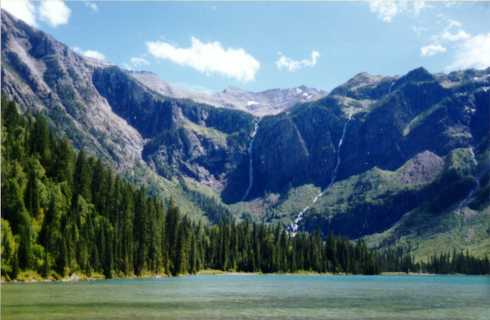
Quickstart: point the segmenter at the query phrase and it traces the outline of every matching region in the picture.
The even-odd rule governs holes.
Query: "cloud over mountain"
[[[312,50],[310,59],[295,60],[291,58],[284,55],[283,53],[279,52],[279,57],[276,62],[276,65],[279,70],[286,70],[290,72],[294,72],[306,67],[311,67],[315,66],[320,56],[319,52],[315,50]]]
[[[207,75],[218,74],[244,82],[252,81],[260,68],[260,63],[251,55],[241,48],[225,48],[221,43],[216,41],[205,43],[195,37],[191,37],[191,46],[186,48],[177,47],[167,42],[161,41],[150,41],[146,43],[148,51],[154,58],[167,60],[182,66],[187,66]]]
[[[32,26],[38,26],[38,19],[53,27],[55,27],[68,23],[71,13],[71,9],[67,6],[63,0],[45,0],[38,2],[39,1],[23,0],[2,0],[1,6],[15,17],[22,20]]]
[[[2,0],[1,4],[1,8],[7,11],[17,18],[22,20],[28,24],[32,26],[36,26],[37,25],[36,21],[35,8],[34,4],[29,0]]]
[[[39,9],[40,19],[53,27],[56,27],[60,25],[67,24],[71,15],[71,11],[69,7],[65,4],[63,0],[45,0],[41,2]]]

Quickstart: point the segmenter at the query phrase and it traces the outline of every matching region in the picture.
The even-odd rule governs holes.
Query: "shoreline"
[[[409,277],[414,276],[487,276],[489,275],[452,274],[417,273],[393,272],[383,272],[379,274],[373,275],[339,273],[322,273],[305,271],[292,273],[287,272],[283,273],[240,272],[208,269],[206,270],[202,270],[194,274],[184,274],[176,276],[177,277],[217,276],[327,276],[331,277],[354,276],[381,276],[385,277],[400,276],[405,276]],[[73,283],[89,281],[110,280],[152,279],[173,278],[173,276],[165,274],[146,274],[139,276],[134,275],[117,277],[118,276],[108,279],[98,274],[88,276],[76,273],[60,279],[52,278],[42,278],[36,277],[19,280],[18,279],[12,280],[1,279],[1,284],[21,284],[44,283]]]

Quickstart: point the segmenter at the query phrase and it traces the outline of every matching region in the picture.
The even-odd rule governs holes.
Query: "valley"
[[[433,74],[420,67],[400,76],[383,76],[360,73],[329,92],[306,87],[249,92],[234,88],[212,94],[176,88],[148,72],[136,72],[81,56],[64,44],[2,11],[2,94],[19,104],[22,112],[44,114],[51,127],[75,146],[103,160],[130,181],[149,189],[150,193],[175,202],[192,221],[217,223],[224,217],[259,223],[278,224],[294,232],[320,232],[323,237],[330,232],[353,239],[363,238],[371,248],[400,248],[407,251],[414,250],[417,260],[439,252],[438,244],[445,240],[447,250],[470,250],[475,256],[484,257],[490,250],[489,182],[490,154],[490,69]]]

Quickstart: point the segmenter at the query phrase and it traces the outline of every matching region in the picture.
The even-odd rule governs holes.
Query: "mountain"
[[[203,91],[195,91],[170,85],[170,84],[160,79],[156,74],[146,71],[130,71],[129,73],[140,82],[154,91],[159,93],[164,96],[176,98],[187,99],[197,102],[212,105],[217,107],[221,107],[244,111],[259,117],[278,114],[289,109],[299,103],[311,102],[320,99],[326,95],[325,91],[304,86],[285,89],[272,89],[260,92],[251,92],[231,87],[219,92],[210,93]]]
[[[113,158],[119,164],[124,164],[139,158],[143,143],[143,138],[138,132],[119,117],[115,116],[107,102],[97,92],[91,80],[93,71],[101,66],[88,59],[83,58],[64,45],[43,32],[36,30],[19,20],[2,11],[2,91],[30,109],[38,111],[47,111],[56,124],[63,127],[63,131],[68,134],[77,146],[88,145],[95,152],[106,158]],[[119,139],[119,143],[112,142]]]
[[[56,127],[61,134],[66,136],[79,149],[84,149],[111,164],[130,179],[147,186],[156,193],[171,196],[186,213],[204,217],[204,212],[189,199],[178,180],[165,178],[156,174],[143,158],[143,151],[146,140],[145,134],[129,124],[127,120],[117,114],[106,98],[99,93],[93,80],[96,72],[112,66],[81,56],[49,35],[26,24],[2,10],[1,15],[2,49],[1,58],[2,94],[16,101],[28,112],[42,112],[47,116],[52,126]]]
[[[292,230],[321,230],[324,235],[330,231],[352,238],[365,238],[369,245],[383,248],[388,246],[417,247],[422,256],[435,247],[434,239],[460,239],[448,241],[448,246],[470,248],[478,254],[489,250],[490,244],[484,241],[490,229],[488,193],[488,173],[490,166],[490,70],[466,70],[444,74],[432,74],[421,67],[400,76],[383,76],[360,73],[328,94],[309,88],[276,89],[255,93],[233,88],[212,94],[189,91],[169,85],[150,73],[129,71],[82,57],[48,35],[31,27],[2,11],[2,93],[23,105],[28,112],[41,111],[49,118],[51,125],[70,139],[77,148],[83,148],[110,163],[130,179],[176,200],[186,213],[217,222],[223,214],[233,214],[236,218],[290,225]],[[467,243],[456,236],[462,229],[471,234]]]

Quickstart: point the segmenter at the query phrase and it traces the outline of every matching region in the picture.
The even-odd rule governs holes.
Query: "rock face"
[[[417,207],[422,203],[430,198],[433,194],[427,191],[430,185],[438,179],[444,170],[445,164],[444,159],[429,151],[425,151],[412,158],[396,171],[382,170],[376,167],[358,175],[354,175],[333,185],[305,218],[303,228],[311,229],[320,227],[324,232],[329,229],[341,234],[354,238],[382,231],[388,228],[398,221],[405,213]]]
[[[160,79],[156,74],[145,71],[130,71],[131,76],[135,78],[141,83],[154,91],[159,93],[163,96],[191,100],[200,103],[247,112],[259,117],[269,115],[274,115],[287,110],[299,103],[311,102],[320,99],[326,95],[325,91],[304,86],[285,89],[272,89],[260,92],[251,92],[242,90],[238,88],[228,88],[220,92],[210,93],[202,91],[194,91],[173,86]]]
[[[18,21],[3,10],[1,14],[2,22],[1,30],[2,34],[2,92],[31,111],[43,111],[52,119],[52,123],[61,129],[74,142],[77,147],[85,147],[102,157],[112,160],[117,165],[124,166],[140,159],[143,146],[143,139],[140,133],[128,124],[121,118],[115,115],[107,101],[100,95],[92,82],[92,74],[99,66],[91,61],[81,57],[64,45],[43,32],[36,30],[19,20]]]
[[[169,178],[182,175],[192,178],[219,191],[223,189],[228,174],[234,171],[244,161],[248,140],[248,134],[253,126],[253,117],[246,113],[230,109],[218,108],[184,99],[169,98],[150,90],[118,67],[108,67],[95,70],[93,74],[93,82],[98,91],[108,102],[114,112],[119,116],[123,118],[146,139],[142,154],[145,161],[161,175]]]
[[[478,155],[487,152],[490,128],[490,70],[471,70],[434,75],[420,67],[400,77],[388,77],[359,74],[327,95],[323,91],[308,88],[276,89],[255,93],[232,88],[212,95],[186,91],[170,86],[146,72],[132,72],[82,57],[48,35],[29,26],[2,11],[2,92],[31,111],[44,111],[53,124],[71,139],[77,147],[84,147],[110,161],[118,168],[131,171],[137,162],[168,180],[193,180],[197,185],[208,186],[228,205],[240,202],[257,203],[273,194],[276,200],[263,207],[261,219],[275,220],[266,213],[288,200],[288,193],[306,185],[314,185],[321,189],[327,187],[335,171],[339,183],[353,179],[357,192],[345,201],[346,206],[332,222],[337,231],[353,237],[387,229],[422,199],[419,190],[396,189],[389,201],[400,204],[395,211],[390,206],[356,202],[355,198],[368,199],[371,188],[390,188],[394,180],[399,185],[424,186],[434,182],[433,173],[440,171],[442,159],[457,148],[473,148]],[[307,229],[328,228],[329,207],[328,192],[308,214],[302,227]],[[364,219],[380,222],[361,224],[359,212],[365,213]],[[298,212],[282,212],[289,220]],[[344,136],[341,150],[338,141]]]

